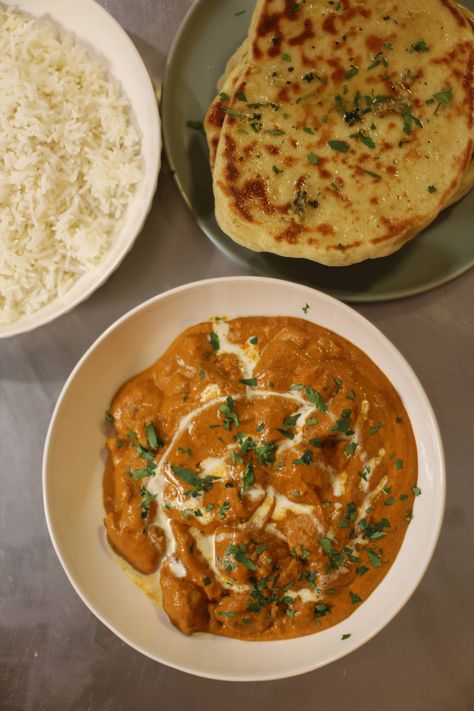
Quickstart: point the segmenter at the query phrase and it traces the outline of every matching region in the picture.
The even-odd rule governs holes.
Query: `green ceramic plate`
[[[306,260],[286,258],[266,253],[256,253],[238,245],[222,232],[215,220],[211,177],[205,136],[187,127],[187,120],[201,121],[216,92],[216,83],[229,57],[245,38],[255,0],[197,0],[186,17],[171,50],[163,86],[162,115],[164,142],[169,162],[182,195],[194,213],[200,227],[216,246],[237,263],[250,268],[259,274],[287,279],[307,284],[347,301],[358,302],[378,301],[399,298],[426,291],[455,278],[474,264],[474,190],[458,204],[444,211],[432,225],[394,255],[348,267],[327,267]],[[465,4],[474,10],[474,0],[467,0]]]

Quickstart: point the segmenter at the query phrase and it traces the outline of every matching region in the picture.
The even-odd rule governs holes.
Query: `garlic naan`
[[[393,253],[435,219],[441,209],[463,195],[473,184],[474,36],[471,23],[472,14],[449,0],[363,0],[318,1],[258,0],[248,36],[226,73],[221,96],[214,101],[206,119],[206,130],[216,152],[213,172],[216,216],[221,228],[237,242],[253,250],[311,259],[329,265],[345,265]]]

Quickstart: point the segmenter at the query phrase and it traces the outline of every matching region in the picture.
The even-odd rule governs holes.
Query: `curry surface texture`
[[[409,418],[395,389],[373,362],[360,350],[340,336],[302,319],[287,317],[248,317],[197,324],[182,333],[152,367],[123,384],[113,400],[108,418],[113,424],[115,433],[106,440],[109,454],[104,479],[105,526],[112,548],[147,579],[159,580],[163,607],[173,624],[186,634],[202,631],[250,640],[275,640],[313,633],[342,621],[363,603],[385,575],[396,556],[410,521],[417,480],[417,450]]]

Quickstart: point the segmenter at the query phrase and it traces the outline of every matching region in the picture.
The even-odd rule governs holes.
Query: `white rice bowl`
[[[120,26],[94,0],[25,0],[0,6],[0,93],[2,108],[0,116],[0,278],[0,337],[8,336],[40,326],[74,307],[102,284],[131,248],[149,209],[157,181],[161,143],[158,112],[154,90],[140,56]],[[23,10],[41,19],[28,18]]]

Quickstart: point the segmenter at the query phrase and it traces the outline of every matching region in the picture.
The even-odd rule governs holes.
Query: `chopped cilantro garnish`
[[[399,470],[403,468],[404,464],[403,460],[401,459],[397,459],[395,462],[394,467],[395,465],[395,469]]]
[[[153,451],[157,449],[164,444],[160,437],[159,438],[157,434],[153,423],[149,423],[145,428],[147,437],[147,441],[149,446]]]
[[[322,448],[322,441],[320,437],[316,437],[308,440],[308,443],[312,446],[318,448]]]
[[[369,569],[365,566],[361,565],[363,566],[359,566],[356,570],[356,573],[361,576],[365,574]]]
[[[352,603],[355,604],[362,602],[362,599],[356,594],[351,591],[349,591]]]
[[[141,518],[146,518],[148,514],[151,503],[156,498],[156,494],[153,494],[147,490],[145,486],[141,486],[140,492],[142,499],[140,506],[141,512]]]
[[[409,52],[413,53],[414,52],[427,52],[429,51],[429,47],[425,41],[424,40],[420,40],[415,43],[412,44],[409,50]]]
[[[344,76],[345,76],[346,79],[349,79],[355,76],[359,73],[359,69],[356,66],[352,65],[351,64],[351,69],[346,72]]]
[[[220,520],[223,520],[226,516],[227,513],[231,507],[231,503],[228,501],[224,501],[219,510],[219,511],[217,515]]]
[[[371,149],[375,149],[376,145],[372,138],[364,133],[362,130],[361,130],[356,133],[351,134],[351,138],[357,138],[365,145]]]
[[[236,455],[234,451],[230,451],[230,459],[232,464],[234,465],[238,464],[242,464],[243,462],[242,458],[238,455]]]
[[[134,480],[139,480],[139,479],[151,476],[155,473],[154,472],[151,468],[138,468],[140,469],[133,470],[133,471],[129,469],[127,470],[127,474]]]
[[[275,165],[274,166],[273,164],[272,169],[275,174],[278,174],[282,172],[282,169]]]
[[[367,554],[372,567],[381,567],[382,563],[382,562],[381,558],[377,555],[373,549],[368,548],[367,550]]]
[[[331,612],[332,607],[333,606],[328,604],[322,603],[316,603],[314,611],[316,616],[319,617],[325,616]]]
[[[345,446],[344,451],[346,455],[346,456],[350,457],[354,454],[356,449],[357,449],[358,443],[354,442],[352,442]]]
[[[335,394],[339,394],[338,393],[342,385],[342,380],[338,377],[334,377],[333,380],[335,384]]]
[[[301,413],[297,413],[293,415],[285,418],[283,424],[283,428],[277,428],[278,433],[279,432],[289,439],[294,439],[294,433],[290,431],[296,424],[297,421],[301,415]]]
[[[231,618],[236,617],[237,613],[236,612],[226,611],[218,611],[218,614],[223,617],[227,618]]]
[[[357,510],[357,505],[353,502],[351,502],[347,504],[346,508],[345,517],[350,521],[354,521],[356,516]]]
[[[350,147],[348,143],[344,141],[338,140],[329,140],[328,144],[332,150],[344,153],[347,153],[350,149]]]
[[[331,429],[332,432],[340,432],[349,435],[355,434],[351,429],[351,421],[350,419],[352,411],[351,409],[345,409],[341,414],[341,416],[336,422]]]
[[[382,178],[382,176],[381,175],[377,173],[366,169],[362,169],[364,173],[365,173],[377,180],[381,180]]]
[[[384,428],[384,424],[382,422],[378,421],[377,422],[374,426],[370,428],[368,433],[369,435],[373,435],[377,433],[380,429]]]
[[[246,467],[244,474],[243,481],[242,492],[244,493],[253,486],[255,479],[253,466],[251,462],[249,462]]]
[[[115,422],[115,418],[110,411],[107,410],[105,413],[105,420],[111,423],[113,423]]]
[[[390,527],[390,523],[387,518],[383,518],[378,522],[374,524],[370,524],[364,517],[358,523],[360,527],[363,531],[363,535],[369,540],[373,541],[383,537],[388,533],[382,529]]]
[[[330,538],[321,538],[319,540],[321,547],[323,551],[329,558],[329,562],[326,567],[326,572],[327,572],[333,569],[338,569],[342,565],[344,561],[345,555],[343,551],[338,551],[332,547],[332,542]]]
[[[241,379],[238,381],[242,384],[252,387],[257,385],[257,379],[255,378],[243,378],[245,379]]]
[[[422,493],[420,488],[416,486],[415,486],[411,489],[415,496],[420,496],[421,494]]]
[[[388,67],[389,63],[385,56],[384,56],[382,52],[378,52],[374,57],[372,63],[366,69],[370,70],[379,66],[380,66],[382,63],[384,67]]]
[[[452,88],[447,88],[433,94],[433,100],[437,101],[442,104],[446,106],[450,106],[451,104],[452,92]],[[426,104],[427,103],[431,100],[427,100]]]
[[[226,552],[225,550],[226,555],[232,555],[238,563],[243,565],[250,570],[255,571],[256,567],[252,560],[247,557],[247,546],[244,544],[232,544],[227,547]]]
[[[291,55],[285,52],[281,54],[281,59],[286,62],[290,62],[291,60]]]
[[[227,93],[223,92],[220,92],[219,95],[219,99],[220,97],[221,101],[227,101],[231,98],[230,97]]]
[[[288,390],[290,391],[288,392],[296,391],[300,391],[304,389],[304,386],[301,384],[293,384]]]
[[[256,336],[249,338],[249,342],[253,345],[256,345],[258,342],[258,337]]]
[[[210,585],[211,583],[211,579],[209,577],[205,577],[204,579],[203,577],[203,585],[206,586]]]
[[[437,189],[435,185],[431,185],[427,188],[429,193],[433,193],[437,192]]]
[[[243,91],[238,91],[236,94],[236,98],[241,101],[246,102],[247,102],[247,100],[246,96]]]
[[[351,633],[346,633],[342,635],[341,640],[345,640],[351,637]]]
[[[292,556],[297,558],[298,560],[303,561],[310,556],[310,551],[306,550],[303,545],[299,546],[300,551],[299,553],[295,547],[291,548],[290,553]]]
[[[307,313],[310,308],[309,304],[306,303],[304,307],[302,307],[303,312],[306,314],[307,314]]]
[[[316,406],[316,408],[323,412],[328,412],[328,408],[319,392],[314,390],[309,386],[305,386],[305,392],[306,396],[309,401]]]
[[[186,496],[197,497],[203,492],[209,491],[212,487],[214,481],[215,481],[219,478],[208,475],[201,477],[195,472],[180,467],[172,466],[171,467],[172,472],[180,479],[193,487],[190,490],[186,491]]]
[[[224,429],[230,430],[232,424],[238,427],[240,423],[239,422],[237,415],[234,410],[234,399],[230,395],[226,399],[226,405],[220,405],[219,410],[224,416]]]
[[[364,481],[368,481],[367,477],[370,472],[371,472],[371,468],[370,465],[365,465],[364,469],[363,471],[359,471],[358,474]]]
[[[275,460],[275,452],[277,447],[277,443],[273,441],[265,442],[267,441],[261,441],[260,444],[255,447],[255,451],[258,457],[259,464],[269,463],[273,463]]]
[[[412,131],[412,124],[415,123],[418,127],[423,128],[423,122],[408,111],[403,112],[403,121],[404,119],[403,129],[406,134],[410,135]]]
[[[305,450],[305,451],[301,457],[293,460],[293,464],[300,465],[309,465],[312,463],[313,459],[313,455],[311,451],[312,450]]]
[[[313,94],[312,93],[308,93],[297,98],[296,100],[296,104],[298,104],[312,97]]]
[[[218,335],[213,331],[211,331],[210,335],[209,333],[209,338],[212,346],[215,351],[218,351],[220,347],[220,343]]]
[[[308,161],[313,165],[317,165],[319,161],[319,157],[315,154],[311,152],[307,155],[307,157]]]

